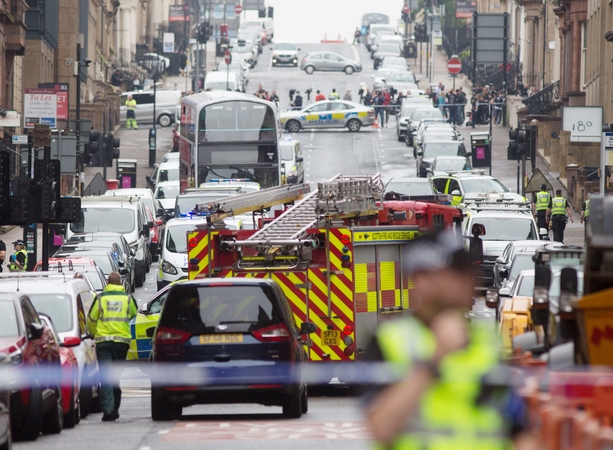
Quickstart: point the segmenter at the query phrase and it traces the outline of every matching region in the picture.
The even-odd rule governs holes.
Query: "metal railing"
[[[523,102],[527,107],[531,115],[532,114],[537,114],[546,111],[560,101],[559,92],[559,81],[556,81],[538,92],[524,99]]]

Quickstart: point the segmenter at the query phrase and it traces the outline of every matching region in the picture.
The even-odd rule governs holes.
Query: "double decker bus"
[[[275,104],[250,95],[227,91],[208,91],[184,97],[181,104],[180,161],[181,192],[189,187],[198,187],[202,184],[214,179],[246,179],[260,184],[261,189],[281,185],[281,168],[278,143],[280,138],[279,123]]]

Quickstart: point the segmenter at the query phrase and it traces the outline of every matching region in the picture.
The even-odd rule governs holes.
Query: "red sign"
[[[228,65],[230,65],[232,61],[232,57],[230,51],[231,50],[225,50],[224,55],[224,62]]]
[[[68,84],[44,83],[39,83],[37,88],[52,89],[56,92],[57,96],[57,120],[68,120],[69,111],[68,94],[69,89]]]
[[[456,58],[452,58],[448,60],[447,65],[448,72],[452,74],[456,74],[460,73],[462,68],[462,64],[460,60]]]
[[[240,14],[242,13],[243,9],[243,7],[239,4],[235,6],[234,9],[235,14],[239,15]]]
[[[407,4],[406,3],[403,7],[403,13],[407,13],[407,15],[410,11],[410,10]]]

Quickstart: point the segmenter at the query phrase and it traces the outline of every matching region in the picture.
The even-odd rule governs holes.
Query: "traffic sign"
[[[405,3],[403,7],[403,13],[404,13],[408,14],[410,11],[408,4]]]
[[[28,135],[13,135],[12,138],[12,144],[19,145],[27,145],[28,143]]]
[[[456,58],[450,58],[447,63],[447,66],[448,72],[455,75],[461,72],[462,66],[462,64],[460,60]]]
[[[230,65],[232,61],[232,57],[229,49],[226,49],[224,53],[224,61],[226,65]]]
[[[238,5],[235,5],[234,10],[235,14],[237,14],[238,15],[242,13],[243,9],[243,8],[240,4],[236,4]]]

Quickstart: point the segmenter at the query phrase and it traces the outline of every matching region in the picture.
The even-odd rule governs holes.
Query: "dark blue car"
[[[307,412],[308,402],[305,375],[307,355],[304,346],[305,335],[315,331],[315,324],[305,323],[298,329],[287,300],[280,287],[274,281],[262,279],[227,278],[199,280],[174,284],[169,290],[152,344],[152,393],[151,404],[153,420],[172,420],[181,417],[183,407],[196,404],[233,403],[253,403],[282,406],[284,416],[296,418]]]

